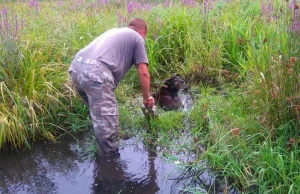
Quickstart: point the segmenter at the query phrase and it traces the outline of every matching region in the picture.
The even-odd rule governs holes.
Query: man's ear
[[[145,38],[147,34],[146,31],[146,30],[141,29],[137,31],[139,32],[138,33],[144,38]]]

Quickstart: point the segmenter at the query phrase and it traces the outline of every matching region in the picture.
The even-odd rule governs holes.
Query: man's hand
[[[143,104],[146,106],[144,107],[151,108],[154,106],[155,101],[153,97],[151,95],[149,98],[145,99],[143,99]]]

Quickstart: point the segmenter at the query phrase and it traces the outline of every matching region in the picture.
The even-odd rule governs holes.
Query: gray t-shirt
[[[112,72],[115,78],[117,85],[120,81],[130,69],[132,65],[136,66],[141,63],[145,63],[148,64],[148,60],[145,48],[144,40],[140,34],[133,30],[127,27],[121,28],[114,28],[105,32],[98,37],[88,45],[77,53],[77,57],[78,56],[89,59],[94,59],[107,64],[109,68]]]

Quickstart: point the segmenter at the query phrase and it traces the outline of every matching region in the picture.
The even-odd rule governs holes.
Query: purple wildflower
[[[1,14],[2,17],[0,18],[2,19],[1,23],[3,23],[4,30],[7,30],[8,29],[10,25],[9,24],[8,13],[8,9],[5,7],[3,7],[0,14]]]
[[[63,6],[63,2],[62,1],[58,1],[57,4],[59,7]]]
[[[188,6],[195,6],[196,5],[196,1],[194,0],[181,0],[181,4],[184,4]]]
[[[203,8],[204,14],[208,13],[210,9],[211,11],[213,8],[213,4],[212,0],[203,0]]]
[[[39,3],[40,2],[36,1],[35,6],[36,11],[39,12],[40,10]]]
[[[272,15],[274,9],[273,8],[272,4],[270,3],[266,6],[263,2],[261,5],[261,11],[265,16],[266,14],[266,16],[269,20]]]
[[[11,16],[8,12],[7,8],[5,7],[1,9],[0,16],[0,37],[5,40],[12,39],[16,40],[18,38],[20,26],[19,23],[20,23],[17,16]],[[22,26],[20,27],[23,27],[23,21],[21,22]]]
[[[150,11],[151,9],[151,5],[149,4],[145,4],[144,7],[145,10]]]
[[[139,3],[135,2],[133,5],[133,8],[134,6],[135,10],[139,10],[138,11],[142,9],[142,5]]]
[[[163,7],[169,7],[171,2],[169,1],[171,0],[165,0],[163,4]]]
[[[208,1],[207,0],[203,0],[203,9],[205,10],[203,10],[205,14],[208,13]]]
[[[29,7],[34,7],[35,5],[35,0],[30,0],[29,3]]]
[[[129,14],[132,14],[133,10],[133,3],[130,1],[127,6],[127,10]]]
[[[39,4],[38,0],[30,0],[29,3],[29,7],[34,8],[35,8],[38,13],[40,10]]]
[[[4,16],[8,14],[8,9],[5,7],[3,7],[1,11],[2,15],[4,15]]]
[[[294,8],[296,4],[296,0],[292,0],[290,4],[290,9],[294,9]]]
[[[293,20],[292,29],[293,32],[297,32],[300,31],[300,27],[299,12],[299,7],[296,7],[294,4],[295,9],[294,7],[294,16]]]
[[[213,3],[213,1],[211,0],[209,2],[209,9],[212,10],[214,8]]]

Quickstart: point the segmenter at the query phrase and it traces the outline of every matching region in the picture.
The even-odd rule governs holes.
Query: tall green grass
[[[300,19],[295,17],[297,6],[291,5],[293,1],[235,0],[198,1],[194,4],[190,4],[185,1],[132,1],[132,10],[128,12],[128,1],[67,0],[69,1],[39,1],[34,6],[28,1],[5,2],[1,5],[0,58],[0,150],[4,149],[29,147],[38,138],[55,139],[59,134],[85,130],[91,127],[87,109],[80,100],[70,82],[67,72],[68,67],[75,53],[104,31],[113,27],[126,26],[131,17],[142,17],[149,23],[148,35],[145,42],[149,60],[149,69],[153,83],[160,83],[174,73],[180,73],[201,93],[195,97],[195,106],[188,112],[177,112],[161,113],[160,118],[152,123],[153,131],[144,135],[164,147],[178,151],[187,150],[194,151],[197,155],[196,163],[206,159],[219,176],[229,181],[232,186],[247,193],[299,193],[299,187],[299,105],[299,56],[299,31],[291,31],[291,25]],[[116,92],[120,107],[121,133],[136,133],[135,129],[146,128],[146,123],[139,108],[128,103],[136,94],[136,90],[139,86],[136,70],[132,69],[121,83]],[[192,139],[183,140],[184,145],[180,146],[177,141],[182,133],[190,132]],[[132,118],[132,114],[138,115]]]

